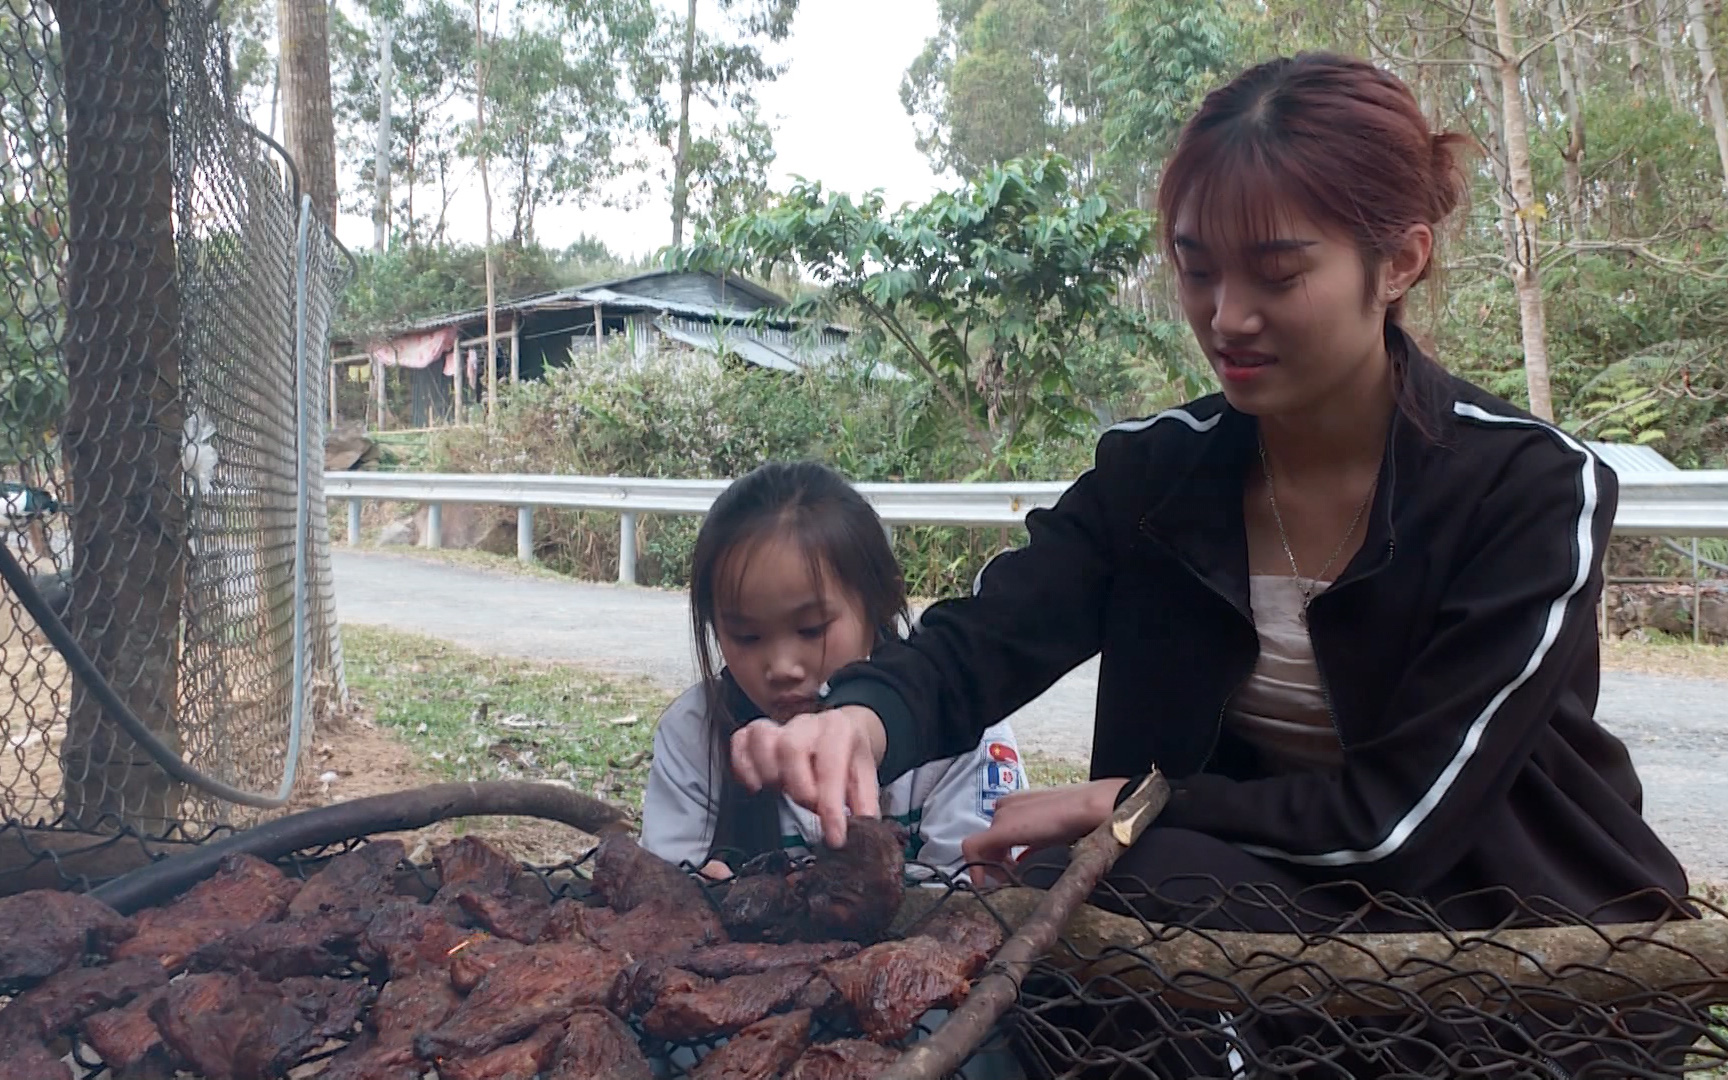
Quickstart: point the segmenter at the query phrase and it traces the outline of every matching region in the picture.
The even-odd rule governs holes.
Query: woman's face
[[[838,584],[826,567],[817,575],[799,545],[788,538],[770,536],[730,554],[716,576],[733,587],[716,604],[715,633],[726,666],[747,696],[773,719],[783,721],[815,708],[821,686],[841,667],[868,657],[874,636],[856,594]]]
[[[1280,213],[1270,237],[1252,237],[1247,230],[1201,222],[1191,200],[1177,215],[1174,232],[1181,301],[1188,320],[1232,407],[1255,416],[1285,417],[1316,411],[1325,403],[1352,399],[1382,384],[1389,370],[1383,332],[1386,307],[1379,280],[1371,294],[1361,256],[1350,240],[1296,212]]]

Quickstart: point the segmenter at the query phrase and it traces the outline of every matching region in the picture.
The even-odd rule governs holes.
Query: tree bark
[[[489,178],[489,156],[486,143],[487,135],[485,112],[486,87],[489,69],[485,53],[481,0],[474,0],[476,55],[476,130],[479,168],[484,202],[484,260],[486,287],[487,356],[485,418],[489,427],[495,422],[497,395],[495,272],[493,257],[493,209]],[[457,367],[461,376],[463,360],[458,356]]]
[[[178,752],[178,637],[184,598],[187,532],[180,445],[186,420],[180,394],[180,313],[174,235],[165,9],[154,0],[62,0],[56,5],[64,63],[68,224],[67,323],[63,347],[68,383],[68,409],[62,440],[72,498],[71,529],[75,558],[70,629],[118,695],[148,728]],[[74,690],[62,754],[62,797],[70,821],[88,830],[116,822],[158,832],[177,815],[182,791],[79,685]]]
[[[284,142],[299,171],[303,192],[311,196],[314,214],[333,230],[336,224],[338,192],[328,39],[329,14],[325,0],[278,0],[278,36],[281,60],[284,109]]]
[[[1623,28],[1627,37],[1628,55],[1628,73],[1634,94],[1640,101],[1648,97],[1648,81],[1644,58],[1642,34],[1643,30],[1640,19],[1641,5],[1630,2],[1621,8]]]
[[[1677,108],[1684,109],[1684,101],[1675,56],[1672,26],[1670,19],[1670,5],[1679,0],[1654,0],[1659,60],[1665,87],[1672,103]]]
[[[689,0],[682,61],[680,69],[680,97],[678,138],[674,164],[673,197],[673,231],[672,246],[681,247],[688,208],[690,161],[690,102],[693,88],[696,36],[696,24],[698,0]]]
[[[390,215],[392,167],[391,99],[393,87],[393,26],[388,17],[381,17],[378,25],[379,71],[378,77],[379,111],[374,166],[374,249],[379,255],[387,251],[390,237]]]
[[[1691,35],[1698,57],[1702,85],[1720,156],[1723,173],[1724,191],[1728,195],[1728,104],[1725,104],[1722,80],[1716,65],[1709,37],[1704,0],[1687,0]]]
[[[1503,117],[1503,96],[1499,90],[1497,60],[1478,40],[1471,38],[1470,47],[1478,66],[1472,71],[1479,92],[1490,107],[1492,121],[1483,135],[1489,163],[1496,182],[1495,200],[1500,216],[1499,229],[1509,274],[1518,263],[1518,229],[1504,140]],[[1501,130],[1495,130],[1494,123],[1501,123]],[[1485,72],[1494,74],[1492,78],[1485,76]]]
[[[1585,147],[1585,136],[1581,106],[1581,67],[1574,34],[1569,27],[1567,15],[1560,0],[1547,0],[1547,11],[1553,32],[1558,74],[1568,126],[1567,144],[1561,149],[1568,208],[1569,230],[1576,239],[1584,236],[1585,214],[1581,163]]]
[[[1512,26],[1511,0],[1494,0],[1497,56],[1496,63],[1501,84],[1502,118],[1517,237],[1513,277],[1519,303],[1530,411],[1544,420],[1554,420],[1545,321],[1545,310],[1540,280],[1538,233],[1544,210],[1534,194],[1527,117],[1519,78],[1518,49]]]

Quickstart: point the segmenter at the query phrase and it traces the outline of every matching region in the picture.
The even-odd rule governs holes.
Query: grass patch
[[[1693,644],[1690,639],[1661,634],[1645,634],[1643,640],[1630,636],[1617,640],[1604,642],[1602,653],[1603,665],[1607,668],[1678,677],[1704,678],[1728,681],[1728,645]]]
[[[454,780],[527,779],[563,781],[638,815],[651,755],[653,728],[669,697],[651,684],[607,677],[573,666],[543,664],[485,656],[433,639],[370,627],[343,627],[343,651],[349,687],[374,713],[375,722],[407,743],[433,769]]]
[[[1029,783],[1038,787],[1049,787],[1084,782],[1089,779],[1089,764],[1084,761],[1076,761],[1039,752],[1023,752],[1024,766]]]

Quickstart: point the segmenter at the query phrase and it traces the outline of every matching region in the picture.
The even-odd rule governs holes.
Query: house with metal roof
[[[834,362],[844,354],[850,330],[837,324],[815,325],[791,317],[789,300],[744,278],[696,271],[660,271],[498,302],[495,306],[499,383],[542,378],[547,369],[567,365],[574,354],[623,338],[635,358],[670,349],[708,364],[726,358],[764,369],[793,373]],[[336,341],[332,375],[332,424],[341,419],[336,389],[342,379],[371,381],[368,415],[395,421],[381,426],[423,426],[450,421],[463,406],[480,402],[488,384],[485,369],[489,343],[485,307],[417,321],[368,341]]]

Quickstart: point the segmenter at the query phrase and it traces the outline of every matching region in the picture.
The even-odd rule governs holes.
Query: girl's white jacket
[[[1027,786],[1017,747],[1010,725],[1005,721],[988,728],[972,754],[928,763],[898,778],[880,791],[882,816],[906,825],[909,831],[908,859],[953,874],[962,866],[961,843],[967,836],[988,828],[998,797]],[[707,859],[713,840],[722,766],[713,760],[712,743],[707,729],[705,689],[699,685],[688,690],[667,709],[656,729],[651,770],[644,798],[642,844],[648,850],[671,862],[701,866]],[[794,855],[805,854],[821,837],[817,816],[783,798],[780,813],[782,847]]]

